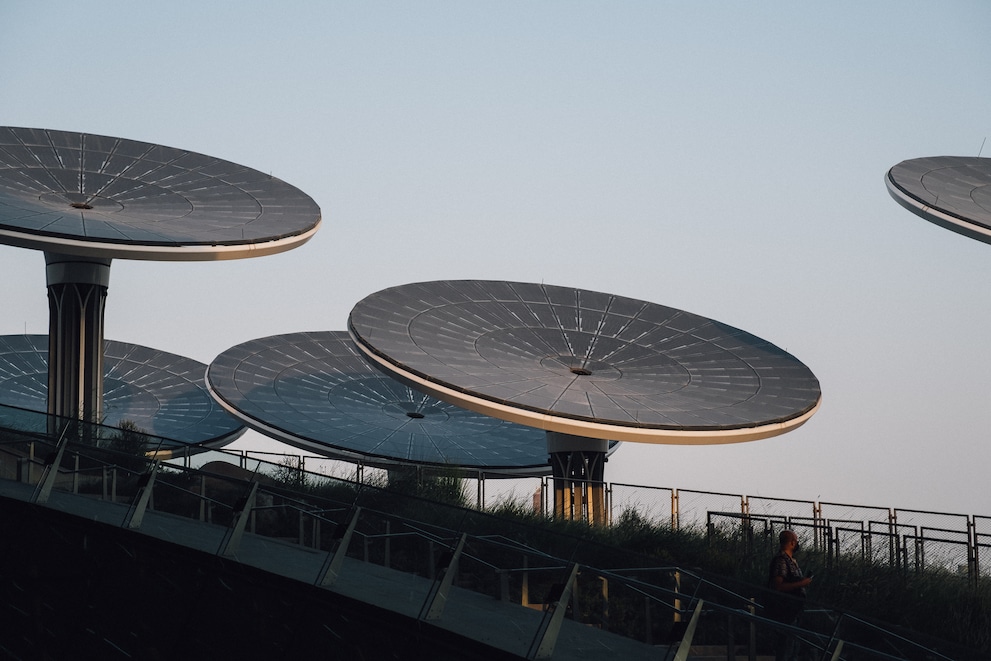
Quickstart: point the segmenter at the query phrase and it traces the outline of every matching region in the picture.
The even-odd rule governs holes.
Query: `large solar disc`
[[[922,218],[948,229],[986,243],[991,243],[991,158],[939,156],[906,160],[891,168],[885,177],[888,191],[897,202]]]
[[[688,444],[724,443],[759,439],[786,432],[806,422],[820,406],[820,386],[813,373],[793,356],[761,338],[716,321],[668,307],[609,294],[557,286],[500,281],[439,281],[393,287],[366,297],[352,309],[348,327],[359,348],[384,369],[433,396],[490,415],[560,433],[624,441]]]
[[[379,371],[356,349],[345,331],[296,333],[253,340],[227,350],[208,366],[207,383],[213,395],[232,413],[263,434],[328,457],[385,466],[403,464],[433,465],[517,475],[550,473],[544,432],[482,415],[443,402],[412,389]]]
[[[93,257],[159,260],[216,260],[258,256],[289,250],[310,239],[320,224],[320,209],[308,195],[279,179],[244,166],[189,151],[132,140],[74,132],[24,128],[0,127],[0,243],[60,253]]]
[[[103,424],[112,427],[125,420],[133,422],[137,428],[149,434],[190,444],[201,444],[218,447],[233,441],[245,431],[243,425],[220,407],[208,393],[203,383],[203,376],[206,366],[191,359],[137,345],[107,340],[105,344]],[[48,372],[48,335],[14,335],[0,337],[0,404],[18,407],[42,412],[46,411]]]

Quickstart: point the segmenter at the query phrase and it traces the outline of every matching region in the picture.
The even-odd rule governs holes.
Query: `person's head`
[[[779,541],[780,549],[789,553],[790,554],[798,550],[799,546],[798,538],[795,532],[791,530],[783,530],[779,535]]]

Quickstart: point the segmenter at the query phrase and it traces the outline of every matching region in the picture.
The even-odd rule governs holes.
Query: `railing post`
[[[687,661],[698,620],[700,616],[703,604],[703,600],[699,599],[684,634],[674,658],[674,661]]]
[[[125,527],[132,529],[139,529],[142,522],[143,517],[152,494],[155,480],[160,463],[157,459],[152,465],[148,473],[141,476],[139,483],[138,494],[133,508],[129,513],[125,521]]]
[[[391,521],[387,520],[385,523],[386,529],[384,556],[384,566],[387,568],[391,568]]]
[[[329,560],[325,568],[318,579],[318,585],[325,587],[330,587],[335,583],[338,577],[359,517],[361,509],[360,507],[356,507],[352,516],[346,527],[339,526],[335,531],[335,538],[338,530],[342,532],[339,538],[336,549],[328,556]],[[367,546],[366,548],[366,563],[367,561]]]
[[[648,645],[653,645],[652,609],[652,600],[650,596],[644,595],[644,611],[645,633],[645,637],[644,642]]]
[[[222,544],[220,554],[225,557],[232,557],[236,555],[237,550],[245,529],[248,518],[253,507],[259,484],[257,481],[252,481],[248,495],[242,501],[235,505],[234,519],[231,528]]]
[[[32,503],[45,504],[50,496],[52,490],[58,475],[58,471],[67,442],[64,436],[59,441],[55,452],[46,462],[42,477],[36,488],[32,498]]]
[[[757,655],[756,632],[756,623],[752,617],[749,620],[748,658],[748,661],[756,661]],[[755,615],[756,611],[756,598],[751,598],[748,610],[751,616]]]
[[[726,657],[727,661],[735,661],[735,633],[734,629],[735,625],[735,621],[733,613],[726,613],[727,638],[726,653]]]
[[[526,658],[534,660],[551,658],[561,628],[578,570],[578,564],[573,564],[566,582],[561,586],[561,591],[556,600],[550,605],[535,639],[531,645],[531,651]]]
[[[421,619],[428,621],[440,619],[442,615],[450,589],[457,571],[458,563],[466,541],[467,533],[462,533],[455,547],[447,554],[442,555],[441,561],[447,560],[446,567],[440,568],[442,575],[440,581],[436,584],[436,589],[431,591],[421,613]]]
[[[521,601],[521,605],[528,608],[530,604],[529,597],[529,579],[528,556],[524,555],[523,558],[523,574],[521,582],[522,586]]]

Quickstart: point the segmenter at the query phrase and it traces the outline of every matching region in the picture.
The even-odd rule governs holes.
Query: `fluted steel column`
[[[604,468],[609,441],[547,431],[546,436],[554,484],[554,512],[556,517],[568,519],[582,519],[594,524],[606,523],[604,483]]]
[[[102,422],[104,330],[104,313],[110,273],[110,259],[90,258],[45,252],[47,281],[50,317],[48,363],[48,412],[54,415],[96,423]]]

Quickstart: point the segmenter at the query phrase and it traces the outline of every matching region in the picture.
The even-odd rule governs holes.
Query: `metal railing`
[[[803,523],[817,544],[824,543],[823,536],[828,534],[830,541],[829,553],[845,561],[855,558],[896,568],[921,570],[937,568],[964,575],[974,583],[991,579],[991,516],[971,515],[821,501],[812,501],[617,483],[603,483],[607,503],[608,521],[613,522],[630,512],[651,523],[683,530],[707,530],[712,513]],[[526,502],[537,493],[536,504],[542,513],[551,513],[549,477],[504,479],[515,486],[511,496]],[[486,498],[486,483],[495,479],[479,475],[462,477],[467,482],[476,484],[465,492],[477,494],[476,508],[487,509],[500,505],[499,495]],[[292,458],[296,465],[325,471],[332,465],[340,472],[340,463],[320,457],[300,455]],[[376,470],[348,465],[359,481]]]
[[[519,656],[549,659],[556,644],[575,632],[561,625],[566,621],[665,649],[676,658],[686,658],[689,645],[718,647],[722,654],[752,658],[769,651],[779,637],[791,637],[817,657],[839,659],[957,658],[846,613],[809,603],[800,628],[766,618],[764,589],[673,567],[653,567],[649,558],[482,512],[423,500],[352,481],[311,473],[299,474],[283,460],[277,463],[225,452],[183,447],[146,436],[130,449],[121,449],[114,431],[90,429],[83,433],[68,425],[54,439],[43,429],[0,433],[0,477],[34,486],[32,498],[41,503],[44,490],[117,505],[112,523],[140,531],[150,515],[195,522],[195,541],[213,554],[240,557],[257,537],[316,553],[319,563],[302,568],[298,579],[337,590],[347,590],[348,560],[378,566],[409,578],[403,588],[415,609],[409,616],[425,620],[452,616],[450,604],[457,603],[456,611],[470,608],[469,592],[535,612],[525,635],[513,634]],[[691,527],[704,509],[704,529],[722,528],[754,546],[763,543],[784,525],[798,529],[821,550],[840,558],[873,546],[881,534],[865,524],[834,526],[821,517],[822,505],[784,500],[792,515],[775,515],[762,498],[755,516],[746,497],[705,492],[645,489],[650,505],[668,525]],[[917,525],[896,528],[892,511],[885,543],[898,536],[898,556],[908,561],[907,539],[941,531]],[[942,552],[912,539],[922,563]],[[712,512],[711,504],[739,506],[738,512]],[[985,531],[988,522],[982,517],[971,529]],[[971,535],[987,548],[988,533]],[[852,531],[841,543],[837,530]],[[361,578],[361,595],[368,591],[367,579]],[[947,534],[945,543],[963,543]],[[671,510],[655,506],[666,501]]]
[[[342,480],[311,476],[307,493],[293,492],[274,479],[282,467],[262,462],[246,467],[247,479],[150,460],[72,440],[53,445],[41,440],[5,438],[0,446],[0,465],[21,460],[20,480],[34,486],[51,485],[52,491],[119,505],[116,524],[140,531],[143,519],[154,514],[198,522],[197,539],[218,555],[239,556],[250,537],[256,536],[326,554],[302,580],[346,590],[340,563],[332,570],[336,558],[349,558],[411,577],[403,587],[415,608],[411,616],[426,620],[445,617],[445,603],[470,608],[469,592],[536,612],[526,636],[513,635],[520,648],[513,650],[525,658],[550,658],[556,643],[575,632],[561,627],[565,620],[666,649],[677,658],[685,658],[689,645],[715,647],[727,654],[741,653],[751,658],[772,648],[777,637],[788,636],[817,656],[828,658],[898,659],[926,655],[937,660],[951,658],[847,614],[810,605],[801,628],[782,624],[763,616],[763,592],[751,585],[727,585],[685,569],[651,566],[646,558],[595,543],[504,520],[477,511],[433,503]],[[45,462],[35,456],[61,458]]]

